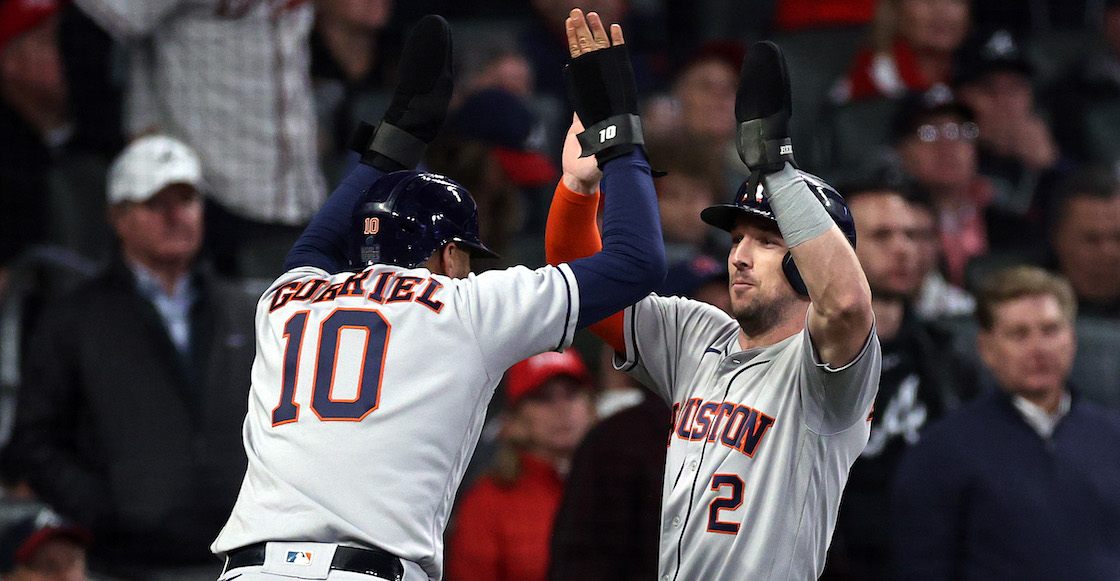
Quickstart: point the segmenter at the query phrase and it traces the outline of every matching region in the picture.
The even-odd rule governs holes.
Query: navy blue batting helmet
[[[452,242],[462,245],[474,257],[499,257],[479,240],[477,207],[469,192],[453,180],[437,174],[406,170],[392,173],[376,181],[357,202],[352,213],[350,258],[353,267],[362,268],[375,263],[390,264],[411,268],[419,267],[434,253]]]
[[[733,230],[737,217],[745,215],[763,218],[777,223],[761,182],[755,185],[745,181],[738,191],[733,204],[722,204],[711,206],[701,212],[701,218],[707,223],[729,232]],[[854,248],[856,244],[856,230],[851,212],[843,198],[834,188],[815,175],[798,170],[809,188],[820,202]],[[793,289],[803,295],[808,295],[808,290],[795,264],[791,253],[787,253],[783,261],[783,269]]]

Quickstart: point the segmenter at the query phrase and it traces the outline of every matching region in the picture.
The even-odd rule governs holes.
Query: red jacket
[[[564,481],[551,464],[523,454],[520,458],[523,469],[521,477],[509,487],[500,486],[491,476],[483,476],[464,496],[456,509],[454,528],[450,536],[447,555],[447,581],[544,581],[547,575],[549,550],[554,519],[562,497]]]

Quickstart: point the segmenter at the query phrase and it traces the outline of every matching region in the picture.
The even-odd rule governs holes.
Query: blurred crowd
[[[502,255],[476,268],[544,265],[544,227],[570,113],[561,72],[569,56],[562,27],[571,1],[443,0],[0,0],[0,481],[0,573],[12,578],[55,579],[215,579],[222,566],[208,549],[236,497],[245,465],[240,433],[253,353],[252,318],[256,298],[278,274],[288,248],[352,162],[347,145],[357,122],[378,120],[388,106],[403,36],[420,15],[439,12],[452,22],[457,65],[452,113],[421,167],[455,178],[476,197],[483,241]],[[746,46],[770,38],[786,52],[793,92],[793,140],[799,165],[835,185],[851,205],[858,232],[857,252],[870,283],[884,360],[870,443],[850,474],[824,579],[966,578],[977,562],[1022,560],[1005,578],[1120,579],[1120,508],[1112,491],[1120,490],[1120,443],[1093,434],[1115,433],[1120,401],[1120,0],[588,0],[579,6],[623,25],[636,71],[650,165],[668,174],[655,181],[671,269],[660,293],[693,297],[728,309],[725,235],[699,220],[700,209],[729,199],[747,174],[735,152],[735,95]],[[448,529],[448,579],[654,579],[668,407],[611,365],[611,351],[581,334],[566,354],[544,353],[509,370]],[[1045,392],[1053,406],[1023,412],[1029,437],[1013,447],[995,398]],[[1085,565],[1076,575],[1056,567],[1072,558]],[[1067,502],[1064,485],[1087,497],[1081,504]],[[992,447],[958,445],[965,433]]]

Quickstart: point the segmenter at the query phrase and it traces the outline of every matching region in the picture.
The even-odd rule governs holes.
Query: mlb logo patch
[[[310,566],[312,562],[312,553],[307,551],[288,551],[285,559],[286,563],[297,565]]]

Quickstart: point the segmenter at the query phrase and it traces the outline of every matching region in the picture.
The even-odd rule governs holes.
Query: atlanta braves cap
[[[30,562],[37,550],[50,540],[61,538],[68,539],[85,548],[92,542],[92,534],[83,527],[67,521],[49,508],[44,507],[30,515],[13,522],[0,531],[0,573],[10,573],[16,566]]]
[[[186,144],[172,137],[164,135],[152,135],[137,139],[125,148],[110,167],[108,182],[108,201],[111,206],[125,201],[144,202],[169,185],[181,183],[191,185],[200,190],[205,189],[199,156]]]

